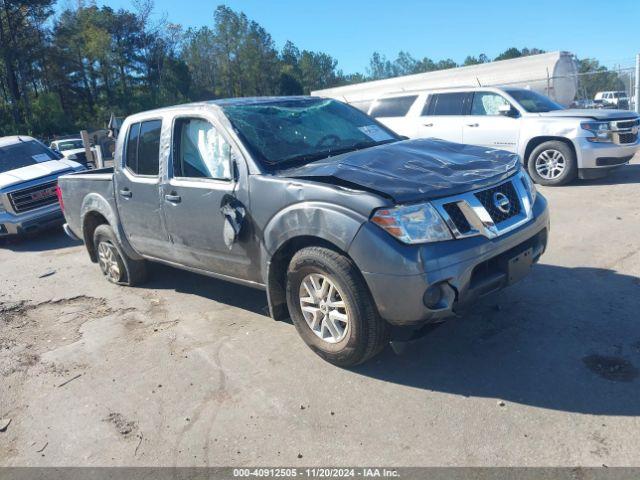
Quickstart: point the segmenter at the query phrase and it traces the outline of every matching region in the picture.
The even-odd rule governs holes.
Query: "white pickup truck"
[[[520,88],[475,87],[440,90],[396,93],[380,97],[370,105],[368,113],[396,132],[411,138],[434,137],[454,142],[503,149],[519,154],[535,182],[544,185],[562,185],[578,177],[585,179],[597,178],[604,175],[612,169],[628,163],[640,146],[638,139],[639,116],[633,112],[618,110],[592,110],[566,109],[548,98],[531,90]]]
[[[66,159],[35,139],[27,136],[12,136],[10,137],[0,137],[0,237],[33,232],[57,225],[62,225],[63,218],[56,192],[58,177],[63,174],[86,170],[79,163]]]

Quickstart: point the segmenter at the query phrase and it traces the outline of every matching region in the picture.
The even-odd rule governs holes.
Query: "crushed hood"
[[[403,203],[447,196],[489,186],[506,178],[516,172],[519,167],[519,157],[509,152],[489,148],[466,145],[431,139],[418,139],[398,142],[343,154],[307,164],[303,166],[281,171],[275,175],[296,178],[304,178],[338,184],[345,184],[376,192],[392,199],[398,203]]]
[[[637,118],[638,115],[633,111],[621,110],[595,109],[565,109],[563,110],[559,110],[541,113],[537,114],[542,117],[560,117],[564,118],[568,117],[579,118],[590,118],[598,120],[613,120]]]
[[[4,188],[9,186],[43,177],[65,173],[80,168],[81,165],[73,161],[65,159],[55,160],[39,163],[0,173],[0,188]]]

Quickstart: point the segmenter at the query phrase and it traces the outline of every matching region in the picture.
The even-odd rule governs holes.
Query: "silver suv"
[[[469,88],[396,93],[378,98],[369,108],[369,114],[397,132],[411,138],[432,137],[460,143],[503,149],[519,154],[535,182],[544,185],[562,185],[578,177],[588,179],[603,176],[611,169],[628,163],[639,147],[638,136],[639,116],[630,111],[567,109],[544,96],[528,89],[516,88],[476,87]]]

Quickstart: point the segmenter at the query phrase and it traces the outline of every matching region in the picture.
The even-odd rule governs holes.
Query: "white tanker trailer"
[[[312,95],[337,99],[351,104],[365,111],[373,100],[381,95],[405,91],[459,87],[495,86],[499,85],[528,88],[547,96],[567,107],[575,98],[578,80],[576,62],[572,53],[559,51],[553,52],[488,63],[391,78],[314,91]]]

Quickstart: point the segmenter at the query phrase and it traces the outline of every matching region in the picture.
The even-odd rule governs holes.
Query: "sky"
[[[640,37],[637,26],[640,19],[640,0],[618,0],[614,3],[589,0],[537,0],[529,1],[507,0],[271,0],[155,0],[157,14],[166,13],[168,20],[190,28],[213,24],[213,10],[220,2],[244,12],[249,18],[258,22],[271,34],[278,48],[291,39],[299,48],[326,52],[338,60],[338,67],[346,73],[365,72],[372,54],[375,50],[392,60],[401,49],[420,59],[426,56],[435,60],[450,58],[460,63],[469,55],[486,54],[492,58],[511,46],[570,51],[580,57],[595,57],[608,67],[630,67],[634,65],[636,53],[640,53]],[[97,3],[132,9],[132,0],[102,0]]]

